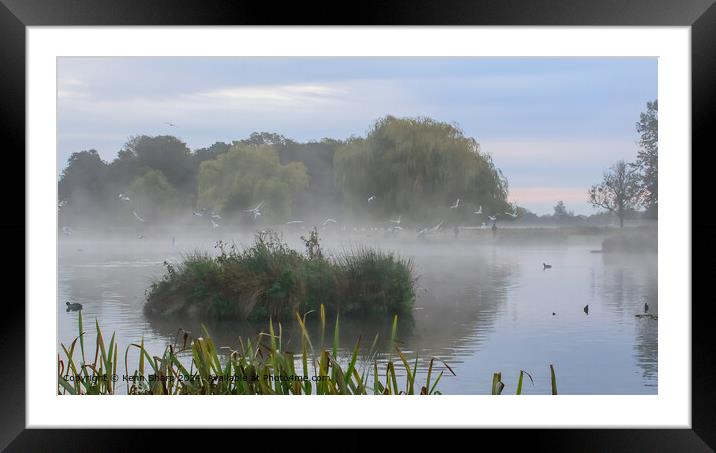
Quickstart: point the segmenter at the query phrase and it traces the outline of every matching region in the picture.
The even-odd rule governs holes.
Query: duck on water
[[[67,307],[67,311],[79,311],[83,308],[81,304],[77,303],[70,303],[68,300],[66,303]]]

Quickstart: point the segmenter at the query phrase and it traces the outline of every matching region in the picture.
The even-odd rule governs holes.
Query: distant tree
[[[553,216],[556,220],[560,221],[570,217],[574,217],[574,213],[572,211],[568,211],[563,201],[559,200],[554,207],[554,212]]]
[[[285,220],[291,215],[294,201],[298,194],[309,186],[308,174],[304,165],[296,162],[282,165],[276,152],[270,145],[253,146],[239,143],[232,146],[229,151],[220,155],[215,159],[202,162],[199,172],[198,183],[198,197],[200,206],[226,213],[238,213],[242,210],[252,208],[263,200],[264,204],[261,210],[264,215],[279,220]]]
[[[231,145],[223,142],[216,142],[212,145],[204,148],[196,149],[193,153],[197,166],[202,162],[206,160],[215,159],[217,156],[226,152],[230,149]]]
[[[604,173],[603,181],[599,184],[593,186],[588,190],[589,203],[594,206],[605,209],[617,215],[620,223],[620,227],[623,227],[624,218],[627,212],[637,208],[642,205],[644,196],[644,190],[641,185],[640,176],[636,168],[623,161],[619,161]]]
[[[170,183],[179,188],[192,190],[196,171],[196,167],[189,149],[185,143],[173,136],[149,136],[143,135],[130,138],[124,149],[130,156],[134,158],[139,169],[153,169],[161,171]]]
[[[64,200],[72,204],[72,201],[78,197],[82,197],[83,201],[91,200],[94,201],[101,201],[105,193],[104,179],[107,171],[107,164],[101,158],[95,149],[72,153],[68,160],[67,166],[62,172],[58,186],[58,195],[60,200]]]
[[[293,141],[288,139],[282,135],[274,133],[266,132],[254,132],[250,134],[249,138],[240,141],[236,143],[251,145],[275,145],[284,146]]]
[[[473,217],[466,206],[476,209],[481,204],[486,213],[505,212],[509,207],[507,200],[507,182],[499,171],[493,165],[489,155],[481,152],[478,143],[472,138],[466,137],[460,129],[453,125],[426,118],[397,118],[389,116],[377,121],[370,130],[366,138],[353,138],[337,151],[334,160],[337,186],[341,189],[346,203],[350,211],[363,217],[367,211],[379,218],[401,214],[414,221],[434,221],[442,217],[457,221]],[[448,209],[459,197],[462,208],[452,210]],[[376,200],[369,206],[366,199],[375,194]]]
[[[333,163],[336,151],[345,143],[341,141],[330,139],[324,139],[318,142],[298,143],[289,140],[283,145],[276,145],[272,146],[278,151],[282,165],[294,162],[300,162],[307,168],[309,179],[309,187],[297,198],[295,206],[298,215],[309,216],[313,217],[334,215],[336,206],[340,200],[340,192],[336,186]]]
[[[107,178],[106,184],[110,187],[110,192],[116,193],[125,191],[134,179],[141,174],[140,167],[140,163],[132,151],[125,149],[118,150],[117,157],[108,165]]]
[[[177,191],[160,170],[155,170],[147,169],[145,173],[135,179],[130,186],[128,190],[135,206],[145,215],[156,218],[162,215],[167,215],[174,208],[177,201]]]
[[[646,112],[640,113],[640,119],[636,124],[636,129],[640,136],[639,144],[640,148],[637,155],[637,160],[633,165],[640,170],[641,178],[641,185],[645,189],[644,202],[646,208],[649,215],[656,218],[658,210],[658,101],[648,102]]]

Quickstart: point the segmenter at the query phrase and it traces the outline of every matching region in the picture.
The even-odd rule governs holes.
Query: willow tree
[[[238,213],[245,209],[250,209],[263,202],[261,210],[263,216],[278,221],[284,221],[290,217],[295,197],[308,187],[308,176],[304,164],[293,162],[282,166],[277,152],[270,146],[263,145],[258,146],[236,142],[227,152],[221,154],[215,159],[201,162],[198,179],[198,203],[202,207],[228,214]]]
[[[425,118],[397,118],[389,116],[375,122],[365,138],[353,138],[336,152],[334,166],[338,185],[350,210],[355,214],[370,212],[377,218],[399,215],[416,222],[431,222],[439,219],[475,218],[471,211],[481,205],[486,213],[504,212],[507,208],[507,182],[493,164],[489,155],[481,152],[479,145],[473,138],[467,137],[454,125]],[[459,209],[448,208],[459,198],[461,200]],[[368,197],[376,196],[369,204]]]
[[[617,215],[620,223],[620,227],[623,227],[624,217],[627,211],[635,209],[642,205],[644,198],[644,191],[641,185],[640,176],[637,169],[623,161],[619,161],[604,173],[602,182],[591,187],[588,192],[589,201],[594,207],[603,208]]]

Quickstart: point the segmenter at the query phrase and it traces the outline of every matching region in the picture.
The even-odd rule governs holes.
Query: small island
[[[326,257],[321,249],[317,230],[313,229],[307,238],[303,237],[305,253],[300,253],[288,247],[278,234],[270,231],[258,233],[252,246],[240,250],[235,246],[217,242],[218,255],[214,257],[205,252],[195,252],[185,256],[182,262],[176,266],[165,262],[166,272],[162,279],[153,283],[147,292],[147,302],[144,309],[147,316],[165,316],[176,315],[254,320],[291,318],[297,313],[305,313],[324,305],[329,314],[340,312],[341,316],[362,317],[410,314],[415,300],[416,281],[411,260],[372,248],[363,247]]]

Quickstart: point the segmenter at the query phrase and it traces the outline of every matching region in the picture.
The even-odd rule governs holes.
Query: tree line
[[[138,215],[145,222],[163,222],[191,218],[191,213],[211,212],[228,219],[249,223],[281,223],[298,219],[313,220],[333,216],[352,222],[374,222],[398,216],[416,224],[429,224],[439,218],[456,222],[466,219],[481,205],[486,213],[500,213],[514,209],[507,201],[507,181],[475,139],[465,136],[458,126],[425,118],[399,118],[388,116],[375,121],[365,136],[341,140],[328,138],[301,143],[274,133],[260,132],[230,143],[218,142],[208,147],[192,150],[179,138],[169,135],[131,137],[111,162],[104,161],[95,149],[72,153],[59,179],[58,189],[62,215],[75,219],[88,219],[120,225],[135,222]],[[246,211],[261,203],[261,217],[246,215]],[[458,198],[463,210],[450,209]]]

